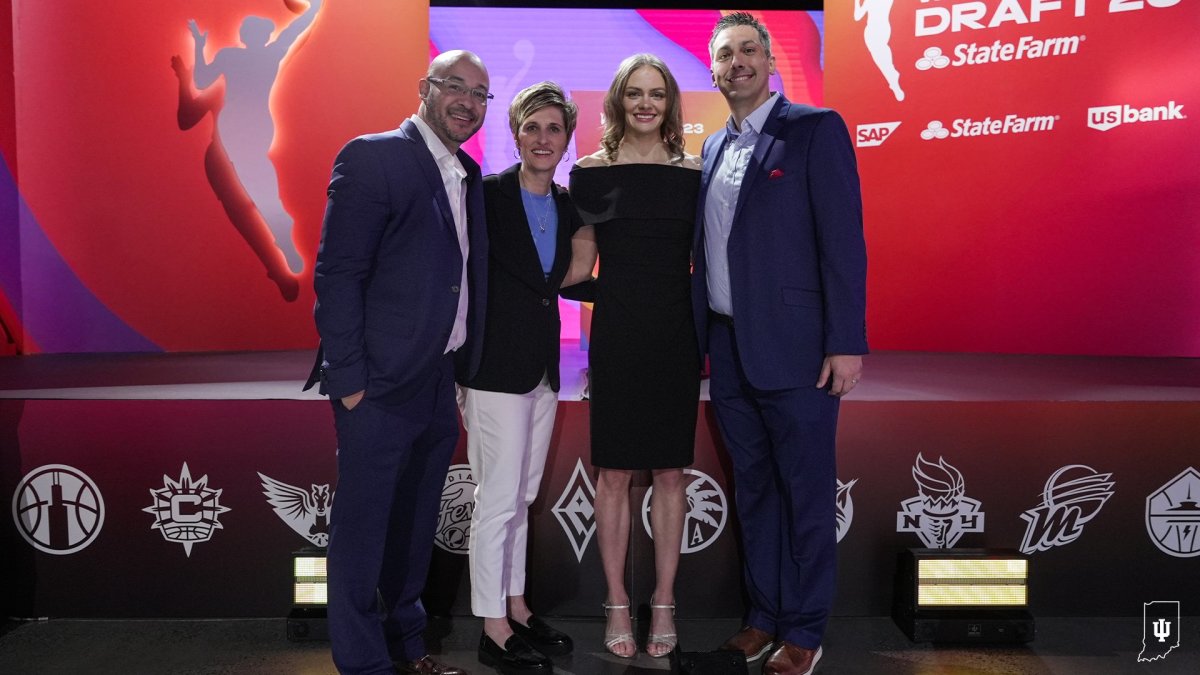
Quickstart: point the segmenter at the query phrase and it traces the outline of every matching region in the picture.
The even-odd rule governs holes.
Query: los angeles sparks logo
[[[902,509],[897,515],[897,532],[915,532],[927,548],[951,548],[965,532],[981,532],[984,528],[984,514],[981,510],[981,502],[965,497],[965,482],[960,471],[940,457],[936,464],[927,461],[919,454],[911,472],[918,488],[919,495],[901,502]]]
[[[279,518],[285,522],[290,528],[318,547],[327,547],[329,539],[329,520],[333,495],[328,484],[317,485],[312,483],[309,490],[290,485],[258,473],[264,489],[263,493]]]
[[[163,474],[164,488],[150,491],[154,504],[141,510],[156,517],[151,529],[158,529],[167,541],[181,544],[189,558],[193,544],[210,540],[214,531],[223,528],[217,517],[231,509],[218,503],[223,490],[208,488],[208,475],[195,480],[191,477],[188,466],[184,462],[178,481]]]
[[[1114,495],[1111,473],[1099,473],[1086,465],[1067,465],[1054,472],[1044,485],[1042,505],[1021,514],[1021,518],[1028,524],[1020,549],[1023,553],[1028,554],[1068,544],[1076,540],[1082,533],[1084,525],[1096,516],[1104,505]]]

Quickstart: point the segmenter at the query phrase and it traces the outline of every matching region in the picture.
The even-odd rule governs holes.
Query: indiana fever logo
[[[151,527],[160,531],[166,541],[182,544],[188,558],[193,544],[210,540],[215,530],[223,528],[217,517],[231,509],[218,503],[223,490],[208,488],[208,475],[195,480],[191,477],[188,466],[184,462],[178,481],[163,474],[164,488],[150,491],[154,504],[141,510],[156,517]]]
[[[279,518],[297,533],[318,547],[327,547],[329,540],[329,521],[333,496],[328,484],[312,484],[308,490],[290,485],[258,473],[264,489],[263,493]]]
[[[711,545],[721,535],[727,520],[728,504],[723,490],[712,477],[705,473],[691,469],[685,469],[684,474],[693,477],[686,490],[687,508],[681,545],[681,553],[695,553]],[[653,488],[649,488],[644,498],[642,508],[642,520],[646,533],[651,536],[650,516]]]
[[[471,474],[469,464],[450,465],[443,487],[437,527],[434,541],[437,546],[449,552],[464,555],[469,553],[469,529],[474,506],[474,491],[477,485]]]
[[[913,478],[917,484],[919,495],[901,502],[901,510],[897,515],[897,532],[915,532],[927,548],[951,548],[965,532],[982,532],[984,528],[984,514],[981,510],[981,502],[965,497],[965,482],[960,471],[940,457],[936,464],[927,461],[919,454],[912,470]]]
[[[1024,553],[1029,554],[1072,543],[1082,534],[1083,526],[1097,515],[1106,502],[1113,496],[1114,483],[1111,479],[1112,473],[1099,473],[1086,465],[1067,465],[1055,471],[1045,483],[1042,504],[1021,514],[1021,518],[1028,523],[1020,549]]]

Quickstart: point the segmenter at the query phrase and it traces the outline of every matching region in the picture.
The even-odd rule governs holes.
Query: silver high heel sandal
[[[604,647],[610,653],[620,658],[631,659],[636,656],[637,649],[632,632],[613,633],[608,631],[606,625],[606,630],[604,634]],[[606,624],[610,610],[625,610],[627,613],[630,608],[630,604],[611,605],[607,603],[602,603],[606,619]],[[621,654],[615,651],[615,646],[628,642],[631,647],[630,654]]]
[[[648,637],[647,644],[647,654],[655,658],[662,658],[667,656],[676,649],[678,642],[678,638],[676,633],[665,633],[659,634],[651,632]],[[653,600],[650,606],[652,610],[657,609],[670,609],[673,618],[675,611],[675,604],[654,604]],[[664,645],[667,649],[661,653],[657,654],[650,652],[650,645]]]

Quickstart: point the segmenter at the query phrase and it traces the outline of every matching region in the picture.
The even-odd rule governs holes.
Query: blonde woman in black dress
[[[674,583],[679,561],[686,504],[684,468],[692,463],[699,390],[699,360],[690,300],[690,251],[700,175],[700,158],[684,153],[679,87],[664,63],[652,54],[637,54],[621,63],[605,100],[605,127],[600,151],[580,159],[570,176],[570,192],[584,223],[575,241],[572,275],[592,268],[598,254],[600,261],[589,349],[592,464],[598,468],[595,506],[598,541],[607,584],[605,648],[625,659],[636,655],[624,575],[630,532],[630,487],[633,471],[651,470],[653,479],[651,518],[656,574],[647,652],[652,657],[667,656],[677,645],[674,622]]]

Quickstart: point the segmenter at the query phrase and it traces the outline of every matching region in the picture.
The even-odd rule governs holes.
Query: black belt
[[[734,318],[728,315],[718,313],[710,309],[708,313],[708,317],[710,322],[722,325],[727,327],[732,328],[734,324]]]

